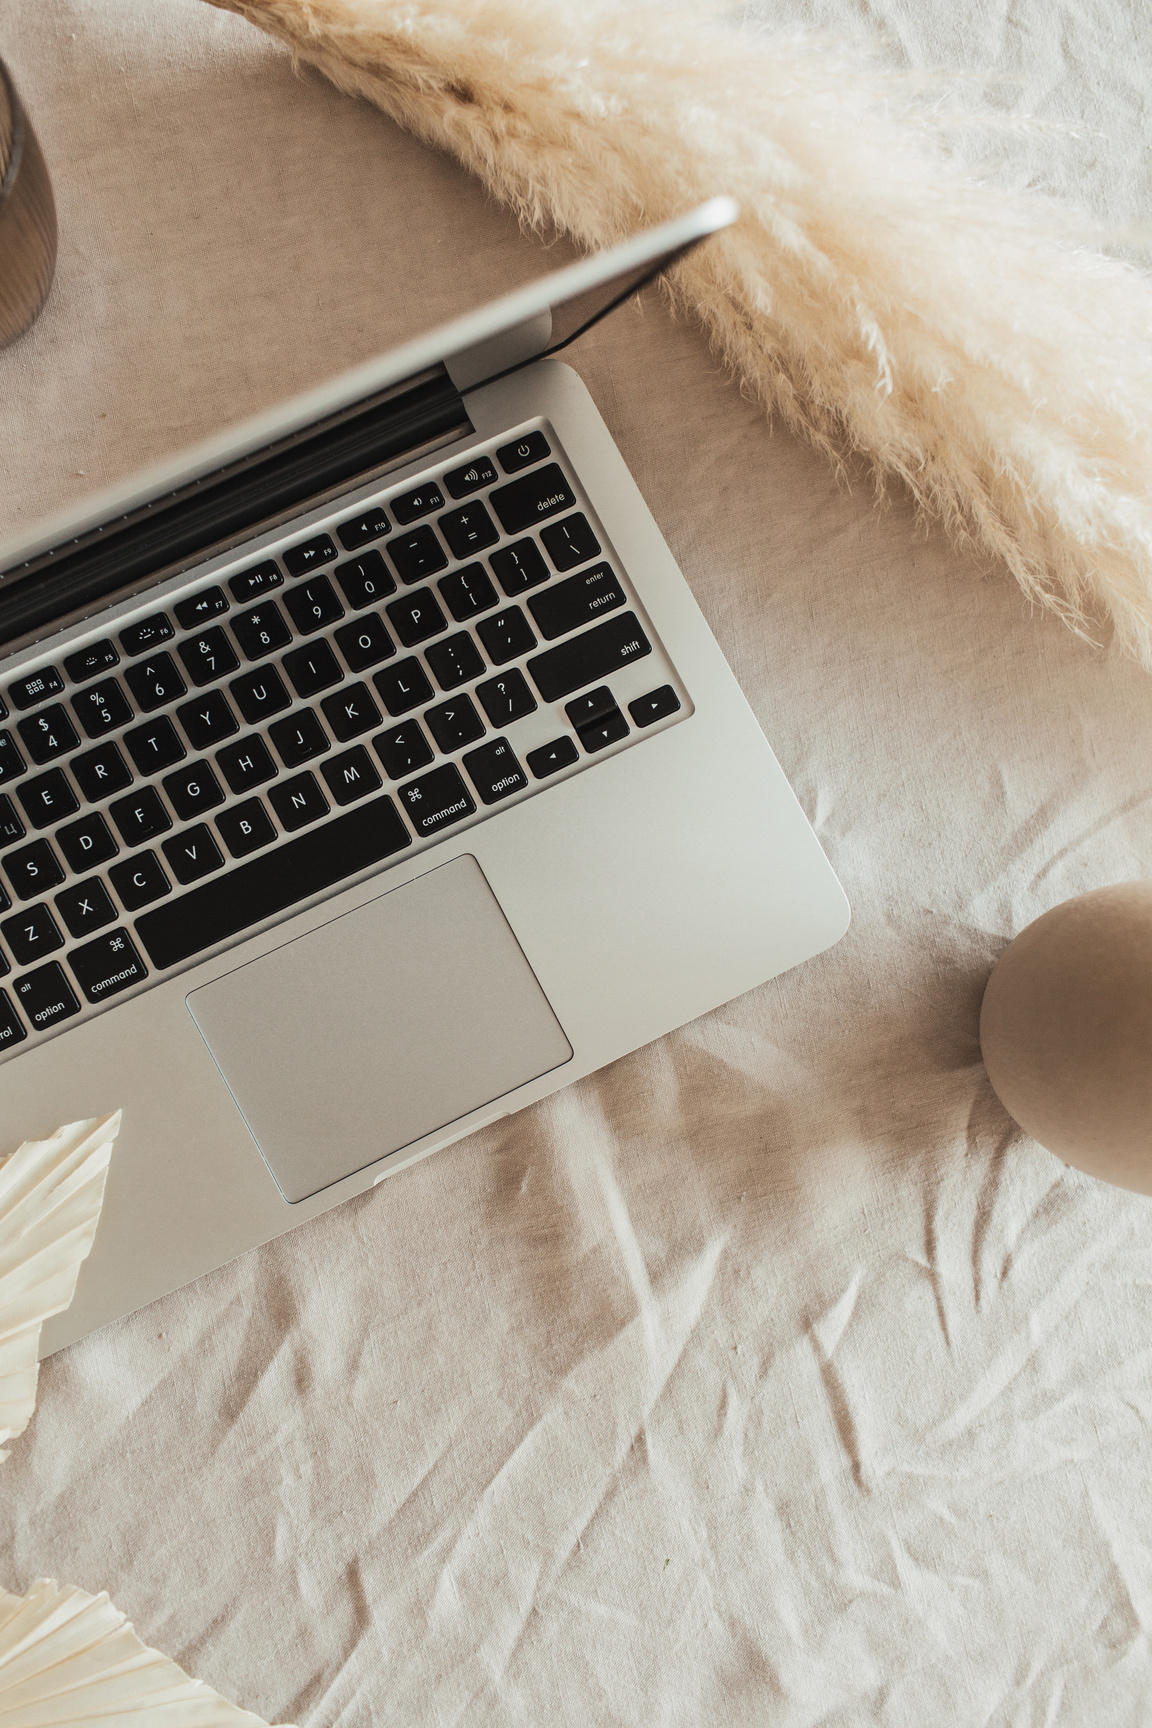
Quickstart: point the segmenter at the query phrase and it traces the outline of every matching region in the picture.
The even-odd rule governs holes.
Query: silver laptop
[[[585,388],[554,353],[581,328],[736,215],[723,200],[556,274],[106,493],[0,551],[0,950],[0,1100],[6,1149],[73,1119],[124,1108],[99,1230],[70,1310],[44,1328],[47,1353],[333,1206],[463,1135],[537,1100],[830,946],[848,925],[846,899]]]

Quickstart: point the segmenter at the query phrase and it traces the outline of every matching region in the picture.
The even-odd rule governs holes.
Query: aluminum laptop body
[[[47,1353],[366,1189],[414,1160],[601,1067],[833,944],[849,922],[845,896],[585,388],[554,352],[562,319],[579,326],[734,218],[733,205],[722,201],[554,275],[104,494],[0,551],[0,1083],[5,1151],[73,1119],[124,1110],[97,1237],[70,1310],[44,1327]]]

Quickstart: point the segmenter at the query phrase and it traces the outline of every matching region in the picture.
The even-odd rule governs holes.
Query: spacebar
[[[391,799],[383,796],[348,813],[136,918],[135,929],[155,968],[169,967],[262,921],[356,873],[412,843]]]

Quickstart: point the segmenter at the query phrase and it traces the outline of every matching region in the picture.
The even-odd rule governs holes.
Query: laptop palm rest
[[[475,858],[465,855],[189,993],[187,1005],[286,1201],[300,1201],[570,1060],[571,1048]]]

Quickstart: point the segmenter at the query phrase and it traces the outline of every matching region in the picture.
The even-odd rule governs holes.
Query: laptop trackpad
[[[190,993],[188,1006],[286,1200],[298,1202],[570,1060],[572,1050],[474,857],[457,858]]]

